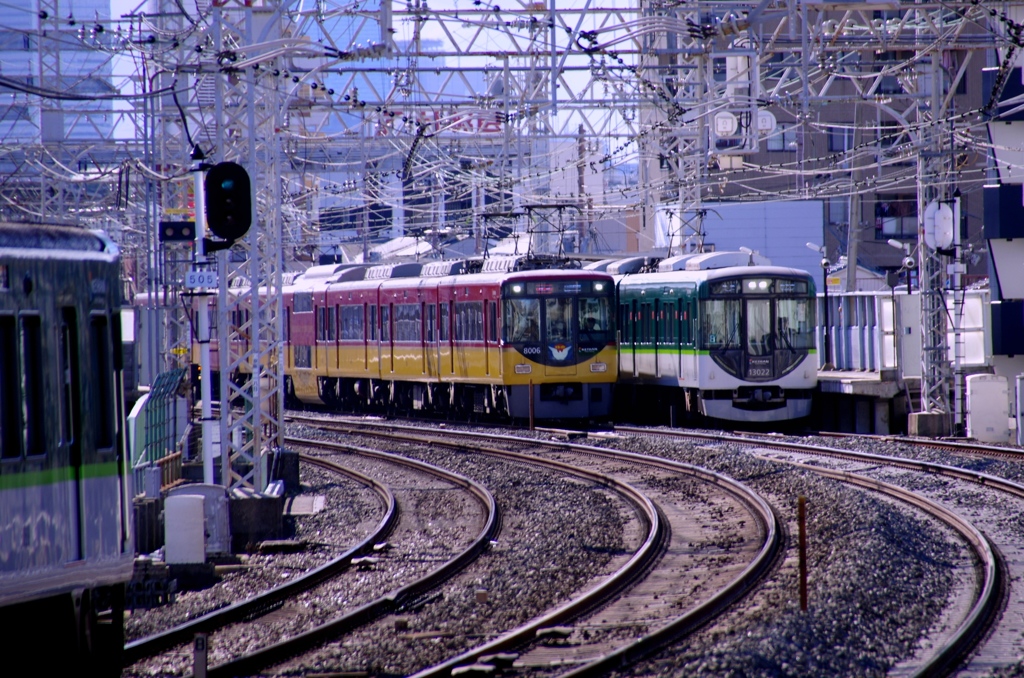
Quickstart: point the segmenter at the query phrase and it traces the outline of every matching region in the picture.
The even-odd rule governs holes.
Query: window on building
[[[845,197],[829,197],[826,204],[828,224],[849,224],[849,199]]]
[[[853,148],[854,142],[854,130],[852,127],[830,126],[828,129],[828,150],[831,152],[844,152]]]
[[[795,151],[797,142],[797,125],[790,123],[780,123],[777,127],[775,131],[766,138],[766,150],[771,151]]]
[[[914,194],[896,195],[880,195],[877,198],[875,205],[875,217],[876,239],[905,238],[915,239],[917,235],[917,198]]]

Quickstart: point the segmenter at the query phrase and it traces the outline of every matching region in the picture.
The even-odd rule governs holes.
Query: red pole
[[[532,378],[529,382],[529,393],[528,397],[529,409],[529,430],[532,431],[534,430],[534,392]]]
[[[798,496],[798,530],[799,552],[799,584],[800,606],[801,611],[807,611],[807,573],[806,550],[806,496]]]

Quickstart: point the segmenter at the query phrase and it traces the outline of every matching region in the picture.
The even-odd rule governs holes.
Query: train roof
[[[728,266],[730,267],[700,270],[680,270],[619,276],[615,279],[620,286],[663,285],[667,283],[682,283],[687,282],[698,283],[706,281],[743,276],[768,276],[811,277],[807,271],[793,268],[777,266]]]
[[[119,249],[103,232],[68,226],[0,222],[0,250],[41,250],[53,252],[73,252],[79,255],[91,252],[100,255],[118,256]]]
[[[714,252],[688,253],[665,259],[658,264],[658,272],[667,272],[679,270],[695,271],[740,266],[770,266],[772,261],[756,252],[748,251],[716,251]]]
[[[501,284],[512,281],[555,280],[606,280],[612,277],[605,273],[575,269],[568,270],[562,269],[538,269],[510,272],[486,272],[456,275],[427,279],[422,278],[416,279],[416,286],[435,281],[438,286],[459,285],[486,285]],[[392,289],[397,287],[410,286],[410,280],[407,278],[382,281],[382,287]]]

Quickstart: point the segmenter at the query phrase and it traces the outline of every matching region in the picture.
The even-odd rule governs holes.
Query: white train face
[[[812,278],[801,272],[773,267],[733,267],[724,269],[643,274],[619,280],[620,357],[619,378],[625,383],[671,389],[663,393],[668,398],[675,398],[672,389],[687,389],[685,406],[706,415],[729,420],[768,421],[806,417],[817,376],[815,353],[815,302]]]
[[[814,348],[815,308],[807,281],[764,276],[717,281],[709,284],[710,298],[700,301],[700,344],[724,372],[742,381],[757,383],[775,381],[796,370]]]

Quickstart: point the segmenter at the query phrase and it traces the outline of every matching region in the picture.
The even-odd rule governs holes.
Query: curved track
[[[754,518],[762,537],[750,555],[750,561],[705,582],[711,593],[686,601],[681,614],[678,607],[663,618],[650,611],[652,599],[677,600],[679,569],[694,566],[661,554],[662,564],[650,563],[643,572],[644,579],[657,579],[656,572],[664,567],[663,585],[652,585],[653,590],[635,593],[636,601],[629,598],[640,580],[635,574],[616,582],[618,574],[570,604],[545,615],[486,644],[415,674],[417,678],[445,675],[454,670],[497,658],[511,650],[537,647],[536,639],[552,632],[577,639],[582,635],[574,626],[551,629],[553,625],[567,623],[599,604],[602,618],[617,616],[608,606],[644,608],[647,615],[641,626],[648,631],[633,632],[615,642],[580,648],[581,643],[549,644],[541,653],[540,666],[577,665],[579,675],[603,673],[634,662],[694,630],[722,612],[752,588],[776,562],[782,547],[782,533],[772,510],[765,501],[740,482],[691,465],[650,456],[598,447],[465,431],[435,431],[427,438],[420,427],[409,427],[316,418],[293,417],[332,431],[435,444],[444,444],[520,460],[534,464],[554,465],[576,474],[603,465],[603,472],[616,477],[626,476],[625,467],[645,469],[631,473],[651,477],[652,472],[694,478],[739,502]],[[528,448],[526,453],[472,444],[480,440]],[[692,527],[683,515],[672,528],[685,536]],[[520,668],[531,666],[530,657],[538,652],[533,648],[525,658],[514,662]],[[478,666],[477,670],[485,671],[494,667]],[[571,464],[560,460],[570,456]]]
[[[1019,500],[1024,499],[1024,486],[997,476],[955,466],[908,458],[782,440],[778,436],[736,435],[669,431],[620,427],[619,431],[642,435],[655,435],[692,439],[726,441],[754,446],[752,451],[766,459],[795,466],[828,477],[888,495],[915,506],[952,527],[970,545],[976,560],[975,596],[953,631],[940,634],[928,656],[903,664],[900,670],[919,676],[947,675],[970,666],[968,658],[982,656],[980,663],[984,668],[1017,660],[1016,652],[1008,652],[1004,641],[988,642],[998,631],[1000,617],[1007,616],[1002,608],[1010,583],[1024,576],[1024,568],[1018,565],[1022,544],[1003,541],[995,544],[975,523],[979,521],[989,530],[995,532],[1000,530],[982,515],[971,521],[960,515],[963,509],[951,510],[943,501],[929,498],[924,490],[913,491],[894,483],[846,470],[799,462],[777,453],[791,453],[816,459],[831,458],[855,462],[871,473],[883,468],[892,468],[948,478],[955,482],[971,483]],[[996,453],[1021,459],[1020,452],[1011,449],[908,438],[883,437],[901,444],[980,454]],[[1009,563],[1002,553],[1008,550],[1014,554]],[[953,499],[960,506],[963,498],[957,497]],[[883,439],[878,437],[867,437],[870,441]],[[856,437],[843,436],[847,441]]]
[[[196,633],[207,633],[231,624],[255,617],[277,608],[286,600],[316,585],[349,569],[353,560],[372,551],[374,545],[384,540],[394,527],[398,513],[395,496],[388,487],[367,476],[324,459],[307,455],[300,455],[302,461],[351,478],[373,489],[380,498],[385,508],[385,512],[376,528],[365,538],[338,557],[318,568],[296,578],[281,586],[221,609],[209,613],[163,632],[128,643],[125,647],[125,664],[129,665],[180,644],[190,642]]]
[[[427,474],[472,495],[481,507],[483,527],[469,545],[443,564],[407,584],[353,610],[289,638],[237,656],[232,660],[210,668],[207,675],[246,675],[336,637],[411,602],[463,567],[484,551],[495,536],[500,524],[497,504],[487,490],[478,484],[457,474],[417,461],[375,450],[326,444],[320,441],[300,441],[293,442],[321,449],[341,450],[414,470],[420,474]],[[282,603],[336,577],[349,568],[357,557],[368,552],[394,528],[399,515],[399,505],[390,489],[365,475],[340,466],[324,458],[304,455],[305,461],[357,478],[372,485],[386,500],[387,511],[378,529],[343,556],[291,583],[211,614],[184,626],[134,643],[133,655],[140,658],[182,641],[198,630],[222,629],[235,622],[249,622],[280,607]]]

